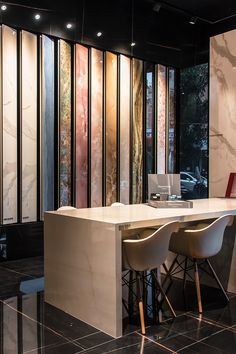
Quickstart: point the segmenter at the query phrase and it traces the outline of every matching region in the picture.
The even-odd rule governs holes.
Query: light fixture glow
[[[102,36],[102,32],[98,31],[100,32],[97,32],[97,37],[101,37]]]
[[[130,45],[132,46],[130,47],[133,47],[137,44],[134,42],[133,41]]]
[[[70,23],[69,22],[66,26],[67,29],[71,29],[72,28],[72,24]]]
[[[198,17],[193,17],[189,20],[189,24],[194,25],[196,24],[197,18]]]
[[[37,14],[33,17],[37,20],[39,20],[41,18],[40,14]]]
[[[6,11],[7,10],[7,6],[6,5],[2,5],[1,8],[2,11]]]

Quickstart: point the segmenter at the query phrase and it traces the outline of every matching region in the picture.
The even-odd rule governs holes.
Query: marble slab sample
[[[2,52],[2,75],[1,79],[2,85],[2,100],[1,98],[2,106],[2,124],[1,128],[2,140],[2,177],[1,175],[2,185],[1,205],[2,209],[1,213],[2,217],[1,224],[8,224],[17,222],[18,215],[17,214],[17,133],[17,31],[2,24],[1,32]]]
[[[130,82],[131,78],[131,63],[130,58],[120,54],[120,150],[120,202],[125,204],[129,204],[130,188],[130,110],[130,92],[131,86]]]
[[[176,114],[176,97],[175,76],[175,69],[173,68],[169,68],[169,80],[168,91],[169,89],[168,96],[168,132],[167,130],[168,138],[168,151],[166,152],[168,157],[168,164],[167,169],[168,169],[167,173],[174,173],[175,171],[176,157],[176,124],[175,120]]]
[[[76,92],[75,94],[76,100],[75,104],[76,108],[76,124],[76,142],[75,146],[76,150],[76,192],[76,208],[83,208],[88,206],[87,194],[88,184],[87,179],[88,181],[88,48],[78,44],[75,44],[75,51],[76,55],[75,60],[76,69],[75,74],[75,82]]]
[[[166,67],[158,64],[157,67],[157,76],[158,80],[157,85],[158,85],[157,90],[157,173],[161,174],[162,172],[164,175],[166,168],[166,97],[166,88],[167,90],[166,81]]]
[[[55,166],[54,162],[55,158],[54,153],[54,137],[55,133],[54,128],[55,121],[54,116],[54,63],[55,60],[54,55],[54,41],[43,35],[42,38],[42,91],[41,102],[42,106],[41,123],[41,198],[42,198],[41,205],[41,218],[43,218],[43,212],[49,210],[54,210],[54,172]]]
[[[133,101],[132,124],[132,148],[133,152],[132,161],[132,203],[142,203],[142,192],[143,186],[142,182],[143,178],[143,61],[136,59],[132,59],[133,81]]]
[[[209,196],[224,196],[226,191],[227,184],[230,172],[235,172],[236,158],[236,142],[235,138],[236,120],[236,47],[235,43],[236,39],[236,29],[216,36],[210,39],[210,101],[209,136]]]
[[[27,222],[36,221],[37,217],[37,36],[31,33],[22,30],[21,35],[22,56],[21,58],[22,66],[21,68],[22,72],[21,87],[22,99],[21,103],[22,115],[22,162],[21,167],[22,189],[22,211],[21,222]]]
[[[110,205],[117,200],[117,147],[117,86],[117,55],[106,51],[106,103],[105,112],[106,120],[105,118],[106,126],[106,179],[106,205]]]
[[[60,149],[59,158],[59,202],[61,206],[71,205],[71,83],[72,85],[71,78],[71,47],[68,43],[63,40],[59,40],[59,126],[60,124],[59,133],[59,151]]]
[[[103,52],[93,48],[91,50],[91,206],[93,207],[102,206],[102,196],[103,190],[102,186],[103,180],[102,181],[103,171]]]
[[[145,65],[145,76],[146,84],[145,88],[146,104],[146,114],[145,118],[146,122],[145,125],[146,129],[145,136],[145,168],[146,180],[148,175],[154,172],[154,152],[155,130],[155,126],[154,119],[155,121],[154,111],[155,107],[154,102],[154,90],[155,90],[154,86],[155,72],[154,65],[146,62]]]

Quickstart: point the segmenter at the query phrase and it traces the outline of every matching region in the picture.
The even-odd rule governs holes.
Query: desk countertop
[[[106,207],[90,208],[67,210],[50,212],[46,212],[46,214],[52,214],[65,216],[74,218],[83,219],[106,223],[117,225],[129,224],[143,222],[153,222],[157,221],[156,225],[161,224],[163,219],[166,222],[174,220],[178,220],[184,222],[210,218],[216,218],[224,214],[232,214],[236,215],[236,199],[228,198],[210,198],[208,199],[203,199],[193,200],[193,208],[167,208],[157,209],[144,204],[137,204],[121,206]]]

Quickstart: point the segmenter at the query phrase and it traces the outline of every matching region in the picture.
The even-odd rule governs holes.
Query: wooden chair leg
[[[137,273],[137,283],[138,297],[139,307],[139,311],[141,327],[141,332],[144,336],[145,334],[145,326],[144,313],[142,297],[141,283],[140,279],[140,275],[141,274]]]
[[[200,284],[198,268],[197,261],[198,260],[194,259],[194,263],[195,279],[196,288],[198,304],[199,313],[201,314],[202,312],[202,306],[201,295]]]

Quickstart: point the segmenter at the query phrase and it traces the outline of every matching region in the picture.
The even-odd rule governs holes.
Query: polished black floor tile
[[[29,354],[70,354],[74,354],[79,353],[83,351],[83,348],[80,347],[72,343],[66,343],[64,344],[63,344],[55,346],[50,346],[38,349],[28,352],[24,352],[24,354],[28,353]]]
[[[77,343],[82,347],[86,349],[100,345],[110,341],[114,340],[114,338],[102,332],[98,332],[91,335],[86,336],[80,339],[76,340],[76,344]]]
[[[163,345],[169,349],[176,351],[195,342],[196,341],[187,337],[162,326],[152,326],[146,330],[146,337],[159,344]]]
[[[204,309],[203,307],[203,313],[202,317],[210,321],[214,321],[214,322],[224,326],[231,326],[236,325],[236,297],[232,297],[227,305],[222,306],[218,306],[218,308]],[[195,312],[194,315],[198,317],[198,313]]]
[[[101,345],[100,345],[95,346],[87,351],[90,353],[96,354],[100,353],[103,353],[116,350],[122,348],[139,344],[142,342],[142,338],[139,334],[135,333],[133,333],[128,335],[127,335],[117,339],[113,339],[108,342],[104,343]]]
[[[202,342],[198,342],[177,352],[180,354],[222,354],[226,352],[223,352],[223,351],[211,346],[204,344]]]
[[[212,336],[204,340],[202,343],[205,344],[209,345],[218,349],[225,353],[231,354],[235,354],[236,352],[236,333],[232,331],[228,330],[223,330],[223,331]]]
[[[200,340],[209,336],[221,330],[222,330],[222,326],[215,325],[197,318],[194,318],[188,315],[178,316],[175,320],[171,321],[168,321],[162,324],[163,326],[164,327],[171,331],[177,332],[177,333],[189,338],[193,340]]]
[[[45,303],[42,310],[41,323],[59,333],[65,337],[70,340],[75,340],[98,331],[97,329],[71,316],[49,304]]]
[[[21,305],[17,298],[15,299],[13,298],[7,302],[10,306],[4,303],[1,303],[1,312],[0,316],[1,320],[2,336],[1,340],[3,348],[4,348],[3,353],[14,353],[21,352],[19,353],[35,350],[40,347],[62,344],[68,342],[61,336],[56,334],[56,333],[25,316],[19,311]],[[15,311],[14,306],[16,309]]]

